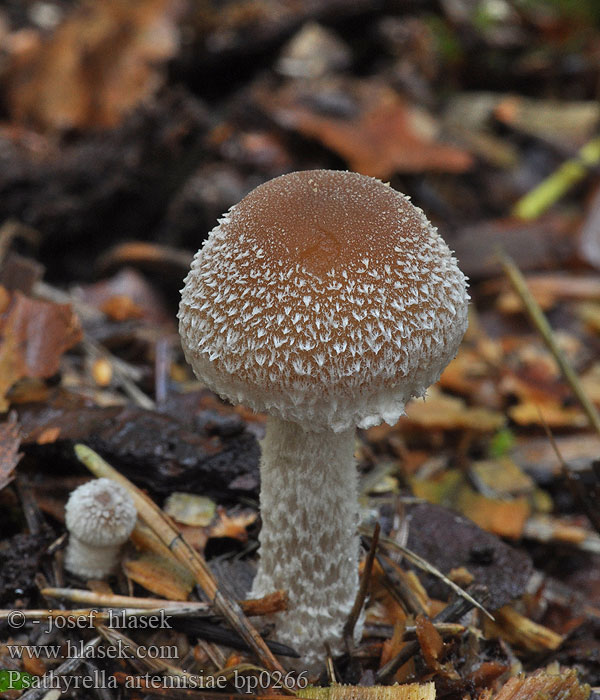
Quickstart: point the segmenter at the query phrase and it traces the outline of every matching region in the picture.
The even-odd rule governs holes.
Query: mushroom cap
[[[467,283],[450,250],[420,209],[411,204],[408,198],[377,179],[350,172],[317,170],[285,174],[254,189],[222,218],[196,255],[182,291],[179,318],[183,349],[198,378],[224,398],[318,430],[342,431],[354,426],[369,427],[384,421],[395,423],[411,396],[422,396],[455,355],[467,325]]]
[[[136,523],[137,513],[133,500],[127,490],[109,478],[101,478],[86,482],[71,493],[65,508],[66,524],[69,532],[87,545],[102,547],[121,544],[128,539]]]

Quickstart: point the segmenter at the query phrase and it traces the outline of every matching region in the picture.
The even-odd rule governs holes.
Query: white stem
[[[121,548],[120,544],[108,546],[90,546],[72,534],[70,534],[65,557],[65,567],[74,574],[86,579],[100,579],[105,577],[115,570]]]
[[[297,667],[315,671],[325,657],[325,643],[334,654],[342,651],[342,629],[353,604],[358,586],[358,561],[359,543],[356,531],[358,522],[357,477],[354,456],[354,429],[339,433],[307,431],[297,424],[269,417],[265,439],[262,444],[261,477],[261,503],[262,529],[260,535],[260,563],[251,594],[257,597],[278,589],[287,590],[289,597],[288,611],[271,616],[277,625],[275,637],[298,651],[303,656]]]

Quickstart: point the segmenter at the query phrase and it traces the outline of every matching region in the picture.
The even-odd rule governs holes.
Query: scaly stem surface
[[[252,592],[257,598],[278,589],[287,590],[289,597],[289,609],[271,616],[277,625],[275,638],[299,651],[302,656],[297,669],[316,670],[325,657],[325,643],[334,654],[342,651],[342,628],[352,607],[358,587],[357,478],[354,456],[354,429],[339,433],[307,431],[297,424],[269,417],[265,439],[262,444],[261,477],[261,503],[262,529],[260,535],[260,561]]]

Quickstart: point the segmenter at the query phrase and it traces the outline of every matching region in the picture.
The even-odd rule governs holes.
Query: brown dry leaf
[[[210,498],[196,494],[173,491],[166,500],[164,506],[164,512],[171,517],[178,523],[196,527],[207,527],[212,522],[216,512],[216,504]]]
[[[457,355],[444,370],[439,381],[441,387],[470,396],[477,392],[481,385],[491,374],[490,364],[477,348],[469,348],[462,345]],[[499,344],[494,343],[495,348],[500,349]]]
[[[589,685],[578,683],[577,672],[573,669],[568,669],[562,673],[556,674],[540,671],[528,677],[521,676],[509,679],[500,691],[494,696],[494,700],[553,700],[562,700],[566,698],[570,700],[587,700],[590,696],[591,691]]]
[[[183,601],[187,599],[195,584],[194,578],[184,566],[171,558],[167,559],[158,555],[144,554],[137,559],[124,561],[123,567],[127,576],[134,581],[156,595],[172,600]]]
[[[589,422],[583,411],[576,407],[564,407],[560,403],[553,401],[546,401],[541,405],[534,401],[525,401],[508,409],[508,413],[511,419],[516,423],[523,426],[527,426],[534,425],[543,427],[544,423],[551,428],[584,428],[588,426]]]
[[[505,98],[495,107],[494,114],[497,119],[517,130],[552,143],[561,148],[574,148],[583,145],[594,133],[600,120],[600,107],[596,101],[553,100],[529,98],[513,95]]]
[[[217,507],[218,520],[210,529],[209,538],[229,538],[236,539],[242,542],[246,542],[248,538],[247,527],[256,521],[257,513],[248,511],[229,516],[223,507]]]
[[[8,307],[0,317],[0,412],[8,409],[6,395],[12,386],[21,378],[47,378],[57,373],[62,354],[81,340],[82,334],[78,319],[69,305],[30,299],[17,291],[12,297]]]
[[[501,413],[483,408],[475,407],[471,408],[461,399],[442,394],[435,387],[428,390],[427,401],[417,400],[411,401],[407,407],[407,416],[401,419],[398,425],[411,424],[426,429],[455,430],[464,430],[468,429],[480,432],[495,432],[505,424],[505,418]]]
[[[458,502],[459,510],[465,515],[482,528],[499,536],[516,539],[521,536],[526,522],[531,512],[531,507],[527,499],[522,497],[509,500],[492,499],[476,493],[470,489],[463,489]]]
[[[437,125],[431,116],[406,101],[389,87],[375,80],[347,81],[336,79],[307,84],[294,82],[275,94],[259,94],[258,98],[267,112],[283,127],[297,131],[309,138],[315,139],[345,159],[351,169],[366,175],[385,179],[398,172],[420,172],[431,170],[446,172],[464,172],[472,166],[472,158],[465,150],[438,142]],[[331,104],[337,102],[341,104],[355,103],[342,114],[332,113]]]
[[[44,676],[47,670],[46,666],[40,658],[36,657],[32,649],[28,647],[24,647],[23,662],[23,669],[27,672],[35,676]]]
[[[504,456],[494,459],[475,461],[470,468],[471,475],[481,492],[503,497],[532,494],[536,488],[535,481],[528,475],[509,457]]]
[[[158,291],[148,282],[144,276],[132,268],[125,267],[109,278],[87,285],[83,285],[76,288],[76,296],[85,303],[100,310],[115,321],[119,321],[143,319],[150,324],[162,325],[172,320]]]
[[[99,127],[103,128],[116,126],[125,114],[157,90],[163,79],[159,67],[176,52],[178,41],[178,32],[175,22],[182,3],[169,0],[104,0],[97,2],[87,0],[75,9],[47,40],[31,41],[23,50],[14,52],[8,70],[7,102],[13,119],[19,123],[33,123],[45,129],[59,129]]]
[[[556,475],[562,470],[553,447],[546,437],[534,438],[528,435],[517,439],[517,444],[512,453],[513,458],[525,471],[542,473],[547,472]],[[600,437],[594,433],[581,434],[554,437],[560,454],[570,469],[574,471],[586,470],[600,453]]]
[[[106,300],[101,307],[101,311],[107,315],[111,319],[117,321],[122,321],[139,319],[143,317],[144,313],[143,309],[132,300],[129,296],[123,295],[115,295]]]
[[[501,638],[518,648],[525,649],[531,652],[540,652],[557,649],[563,641],[563,637],[548,628],[536,623],[519,613],[509,604],[494,612],[494,622],[486,618],[484,622],[485,636],[491,638]]]
[[[13,472],[22,455],[18,453],[20,442],[19,426],[14,413],[11,413],[6,421],[0,424],[0,491],[13,479]]]
[[[566,518],[560,518],[539,514],[529,518],[522,534],[526,537],[543,542],[554,542],[567,544],[594,552],[600,552],[600,539],[597,534]]]
[[[467,568],[463,566],[459,566],[450,570],[447,575],[449,579],[458,585],[464,588],[468,587],[474,580],[474,576]]]
[[[559,300],[597,300],[600,296],[600,280],[595,276],[576,276],[568,274],[539,274],[525,278],[530,291],[543,310],[551,309]],[[503,290],[497,299],[496,306],[502,313],[511,313],[522,312],[524,308],[519,296],[503,284]],[[495,281],[486,288],[492,290]]]
[[[447,470],[441,474],[431,479],[424,480],[412,479],[411,486],[415,497],[423,498],[432,503],[443,505],[459,511],[483,529],[500,536],[512,538],[517,538],[521,536],[525,523],[531,512],[531,506],[526,498],[504,499],[492,499],[475,492],[459,470]]]
[[[444,649],[444,644],[441,636],[429,619],[423,615],[418,615],[415,622],[417,638],[426,664],[431,669],[435,671],[440,670],[440,658],[442,657]]]

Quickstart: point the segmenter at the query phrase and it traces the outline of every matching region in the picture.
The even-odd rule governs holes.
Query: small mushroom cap
[[[186,357],[200,380],[226,399],[320,430],[342,431],[353,426],[368,427],[384,421],[395,422],[412,396],[422,396],[456,353],[467,324],[467,283],[449,249],[422,211],[411,204],[408,198],[375,178],[342,171],[315,170],[286,174],[259,186],[238,203],[220,221],[196,255],[185,281],[179,313],[180,332]]]
[[[137,517],[136,508],[130,495],[122,486],[107,478],[100,478],[81,485],[71,493],[65,508],[67,528],[69,532],[87,545],[101,547],[121,544],[127,540],[135,525]]]

